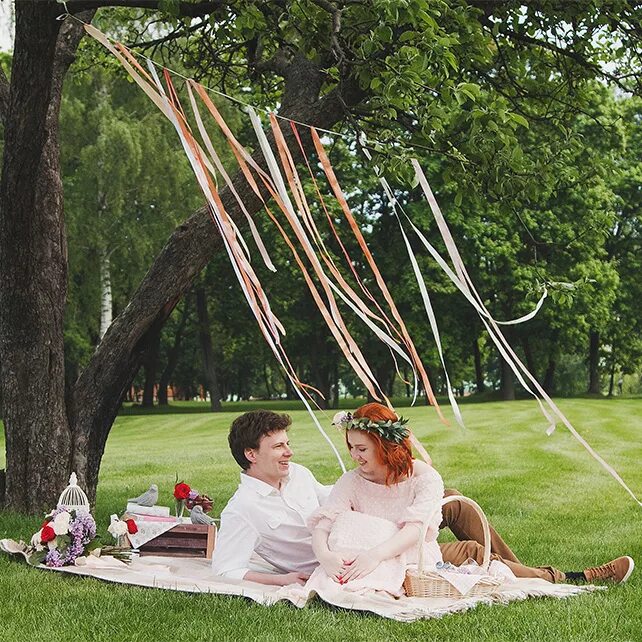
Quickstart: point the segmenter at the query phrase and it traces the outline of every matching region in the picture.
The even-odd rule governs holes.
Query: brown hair
[[[245,449],[259,449],[260,440],[264,436],[280,430],[288,430],[291,424],[291,418],[286,414],[278,414],[274,412],[265,410],[253,410],[245,413],[235,419],[231,426],[228,438],[228,442],[233,456],[242,469],[247,470],[252,463],[245,457]]]
[[[413,460],[411,447],[409,439],[405,439],[399,444],[382,438],[374,432],[365,431],[374,442],[377,458],[386,468],[387,472],[385,482],[387,486],[395,484],[412,475],[413,467]],[[358,408],[353,414],[354,419],[367,418],[373,421],[396,421],[400,418],[393,411],[379,403],[368,403]]]

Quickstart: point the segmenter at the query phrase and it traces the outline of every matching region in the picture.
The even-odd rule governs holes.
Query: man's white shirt
[[[212,567],[215,574],[241,580],[250,569],[250,559],[254,552],[282,573],[292,572],[311,573],[318,564],[312,549],[311,534],[306,524],[308,516],[325,501],[332,487],[320,484],[308,469],[295,463],[289,463],[289,474],[278,490],[272,486],[242,472],[239,487],[221,514],[221,526],[212,560]]]

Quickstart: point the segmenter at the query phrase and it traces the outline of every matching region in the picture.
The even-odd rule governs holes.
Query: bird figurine
[[[205,513],[200,505],[195,505],[192,509],[190,513],[190,519],[192,524],[200,524],[211,525],[216,521]]]
[[[134,498],[128,499],[129,503],[137,504],[141,506],[150,507],[154,506],[158,499],[158,487],[156,484],[152,484],[149,489],[139,496]]]

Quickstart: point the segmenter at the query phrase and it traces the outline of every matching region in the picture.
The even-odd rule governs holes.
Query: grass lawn
[[[625,585],[568,600],[536,599],[504,606],[481,607],[463,614],[409,624],[388,621],[378,617],[334,609],[317,602],[303,611],[284,604],[266,608],[238,598],[132,588],[35,570],[0,554],[0,641],[105,640],[114,641],[173,640],[369,640],[450,640],[458,642],[489,640],[642,641],[642,510],[561,426],[552,437],[545,437],[545,423],[533,401],[468,405],[463,409],[468,429],[442,427],[431,408],[403,409],[449,487],[455,487],[478,501],[501,534],[526,564],[556,565],[563,570],[577,570],[629,553],[640,565]],[[226,432],[235,411],[216,415],[196,413],[119,416],[107,444],[99,482],[96,515],[100,530],[105,535],[110,513],[122,510],[126,500],[156,482],[162,491],[159,503],[170,505],[175,475],[214,498],[217,515],[237,485],[238,469],[227,449]],[[559,405],[582,435],[613,465],[638,495],[642,496],[642,399],[591,400],[562,400]],[[297,461],[311,468],[321,482],[332,483],[340,472],[333,455],[304,412],[292,411],[294,426],[290,434]],[[0,537],[29,538],[42,519],[0,512]],[[345,450],[338,433],[331,435],[343,454]]]

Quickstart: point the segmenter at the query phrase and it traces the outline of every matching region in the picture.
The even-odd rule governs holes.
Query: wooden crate
[[[215,544],[216,536],[216,525],[209,526],[198,524],[181,524],[142,545],[139,549],[140,555],[148,555],[182,557],[194,557],[211,559]]]

